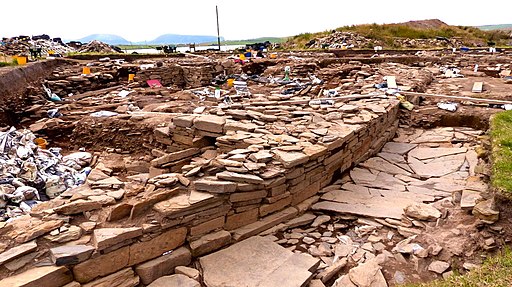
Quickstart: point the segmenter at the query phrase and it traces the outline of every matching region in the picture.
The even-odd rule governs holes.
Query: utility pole
[[[220,33],[219,22],[219,20],[218,7],[216,4],[216,13],[217,25],[218,41],[218,47],[220,53],[221,50]]]

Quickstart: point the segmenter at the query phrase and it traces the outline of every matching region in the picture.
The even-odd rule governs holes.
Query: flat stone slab
[[[207,207],[216,206],[221,204],[220,200],[213,195],[205,192],[191,191],[190,194],[184,193],[176,196],[164,201],[162,201],[154,205],[153,209],[158,212],[170,218],[173,218],[193,213],[197,211],[203,210]]]
[[[200,287],[201,285],[196,281],[190,278],[185,275],[180,274],[176,274],[174,275],[162,277],[158,279],[149,285],[147,286],[150,287]]]
[[[367,168],[376,170],[384,172],[390,174],[395,174],[410,175],[410,172],[407,171],[389,162],[382,158],[378,157],[373,157],[360,164],[362,166]]]
[[[404,155],[417,146],[418,145],[406,143],[390,142],[389,142],[384,145],[382,152],[391,153],[402,155]]]
[[[441,158],[437,158],[427,164],[414,157],[409,157],[409,164],[413,171],[417,174],[423,177],[439,177],[447,175],[455,172],[459,170],[464,163],[465,159],[465,154],[457,154],[459,155],[446,156]]]
[[[427,148],[419,147],[409,152],[408,156],[412,156],[420,160],[430,159],[437,158],[445,156],[458,154],[467,152],[467,148],[463,147],[464,148]]]
[[[222,250],[199,259],[203,272],[203,277],[205,285],[209,287],[242,286],[263,287],[279,286],[282,287],[295,287],[306,286],[319,264],[319,260],[307,254],[295,254],[267,238],[256,236],[240,242]]]
[[[17,275],[0,280],[0,286],[5,287],[19,287],[24,286],[45,287],[62,286],[72,281],[73,277],[71,273],[68,269],[64,267],[48,266],[34,268],[26,271]]]
[[[429,202],[434,201],[434,197],[422,194],[389,190],[375,189],[365,187],[351,184],[348,184],[343,187],[351,190],[335,190],[327,193],[322,196],[320,201],[312,206],[313,210],[333,211],[343,213],[381,218],[388,218],[401,219],[405,208],[409,205],[418,202]]]
[[[37,248],[37,244],[34,240],[30,242],[26,243],[12,248],[2,253],[0,253],[0,265],[2,265],[5,263],[20,257],[36,250]]]

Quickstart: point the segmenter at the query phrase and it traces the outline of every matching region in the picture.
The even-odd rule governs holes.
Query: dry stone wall
[[[329,107],[298,105],[282,105],[270,103],[212,109],[208,115],[176,115],[166,127],[155,129],[155,139],[173,152],[154,150],[148,173],[142,173],[122,178],[114,177],[115,164],[106,164],[100,159],[84,186],[63,194],[57,199],[37,205],[30,215],[0,226],[0,233],[3,251],[0,255],[0,286],[133,286],[149,284],[158,278],[174,272],[174,267],[189,264],[191,260],[264,231],[294,217],[308,209],[318,198],[317,193],[332,182],[334,177],[379,151],[385,143],[393,137],[397,128],[398,101],[384,97],[337,104]],[[173,150],[173,146],[182,148]]]

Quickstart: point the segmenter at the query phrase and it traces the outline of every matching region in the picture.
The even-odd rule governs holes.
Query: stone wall
[[[174,267],[189,264],[194,257],[198,257],[262,232],[295,217],[309,208],[335,176],[379,151],[385,143],[393,137],[397,128],[398,102],[390,97],[350,102],[330,107],[310,107],[306,105],[280,105],[272,102],[244,106],[210,110],[210,115],[190,115],[174,117],[171,124],[155,133],[157,139],[172,149],[173,145],[183,147],[172,152],[154,150],[149,173],[120,178],[111,176],[116,168],[100,161],[88,178],[88,184],[72,192],[62,194],[60,198],[36,206],[31,214],[1,226],[0,231],[4,252],[0,254],[0,286],[111,286],[129,286],[146,285],[160,277],[174,272]]]

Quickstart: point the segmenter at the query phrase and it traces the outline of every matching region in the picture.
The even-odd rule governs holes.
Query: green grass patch
[[[446,280],[440,280],[427,283],[406,285],[409,287],[510,287],[512,283],[512,252],[509,248],[505,248],[502,252],[488,259],[481,268],[472,271],[464,275],[459,275],[455,274]]]
[[[14,58],[11,62],[6,62],[0,61],[0,67],[15,66],[19,65],[18,64],[17,59]]]
[[[492,158],[493,164],[491,181],[494,188],[507,198],[512,198],[512,111],[505,111],[494,115],[491,119],[491,132]]]

